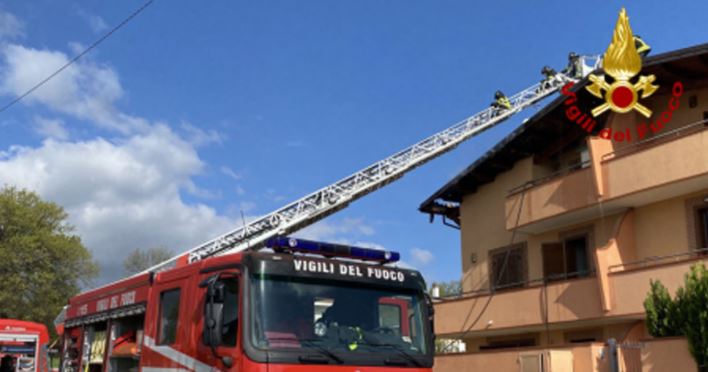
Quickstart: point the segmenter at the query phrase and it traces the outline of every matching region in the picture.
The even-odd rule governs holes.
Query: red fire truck
[[[268,241],[269,252],[246,251],[214,257],[155,273],[144,273],[71,298],[65,312],[62,371],[209,371],[216,370],[245,372],[306,371],[431,371],[433,360],[433,342],[432,307],[425,292],[426,286],[419,272],[391,266],[399,257],[399,253],[290,238],[276,237]]]
[[[454,125],[340,180],[202,244],[141,274],[74,297],[58,318],[57,329],[63,327],[63,371],[200,371],[213,370],[274,372],[307,371],[431,371],[433,344],[432,306],[425,295],[425,284],[419,272],[389,266],[400,257],[397,253],[278,237],[296,231],[345,208],[354,201],[399,179],[407,173],[556,92],[569,81],[579,78],[558,73],[553,79],[538,83],[510,97],[511,108],[505,111],[490,107]],[[436,204],[443,212],[443,223],[459,222],[459,213],[451,206]],[[582,56],[582,76],[600,66],[600,58]],[[258,253],[264,245],[273,249],[273,253]]]
[[[48,372],[48,349],[49,335],[46,327],[42,324],[25,321],[10,319],[0,319],[0,371],[44,372]]]

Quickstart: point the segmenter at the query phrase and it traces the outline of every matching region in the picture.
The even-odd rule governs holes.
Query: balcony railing
[[[666,132],[632,144],[624,146],[612,152],[602,155],[602,161],[640,151],[648,147],[653,146],[692,134],[705,129],[708,125],[708,119],[704,119]]]
[[[442,301],[467,298],[488,295],[494,292],[501,292],[531,287],[568,280],[584,278],[590,277],[595,275],[596,271],[595,269],[589,269],[580,271],[549,275],[539,278],[532,279],[524,281],[500,284],[491,288],[486,288],[469,291],[464,291],[458,294],[443,296],[435,299]]]
[[[648,257],[641,260],[632,261],[620,264],[609,266],[609,272],[612,273],[635,269],[659,266],[676,262],[680,262],[699,258],[708,257],[708,248],[701,249],[669,255]]]
[[[516,187],[508,191],[508,196],[544,183],[550,180],[569,174],[578,170],[584,169],[592,165],[590,160],[582,162],[576,163],[556,171],[548,175],[534,179]]]

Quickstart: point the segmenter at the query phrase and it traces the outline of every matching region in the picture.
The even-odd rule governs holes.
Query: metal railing
[[[631,269],[654,267],[685,260],[689,260],[695,258],[705,257],[708,258],[708,247],[687,252],[685,252],[669,255],[648,257],[643,259],[609,266],[608,269],[610,273],[614,273],[624,271]]]
[[[708,119],[698,121],[683,126],[632,144],[620,148],[612,152],[603,155],[601,159],[603,161],[619,156],[624,155],[648,148],[647,144],[662,143],[698,132],[702,129],[708,128]]]
[[[508,196],[536,186],[561,176],[564,176],[578,170],[585,169],[591,165],[591,161],[587,161],[579,162],[563,168],[552,173],[548,175],[534,179],[516,187],[508,191]]]
[[[543,277],[516,282],[506,283],[495,286],[491,288],[486,288],[469,291],[464,291],[457,294],[442,296],[434,299],[443,301],[468,298],[485,295],[489,295],[494,292],[507,291],[517,289],[521,289],[534,287],[546,284],[554,284],[569,280],[586,278],[594,276],[597,270],[593,269],[588,269],[579,271],[548,275]]]

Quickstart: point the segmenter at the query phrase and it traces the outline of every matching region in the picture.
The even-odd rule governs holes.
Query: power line
[[[148,0],[120,23],[97,40],[88,47],[65,64],[57,70],[39,82],[24,93],[0,108],[0,113],[5,111],[29,95],[77,61],[92,50],[109,37],[133,19],[156,0]]]

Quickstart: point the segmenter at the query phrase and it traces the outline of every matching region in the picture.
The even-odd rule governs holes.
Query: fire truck
[[[400,257],[397,252],[287,238],[290,234],[348,206],[352,202],[391,183],[417,167],[453,149],[462,142],[494,126],[598,68],[601,61],[597,56],[585,56],[580,59],[581,68],[559,73],[510,97],[508,108],[490,107],[450,127],[336,182],[131,277],[73,297],[54,323],[63,330],[62,370],[66,372],[117,371],[237,371],[241,372],[332,371],[364,372],[375,371],[431,371],[433,362],[433,311],[421,273],[395,266]]]
[[[46,327],[42,324],[25,321],[10,319],[0,319],[0,371],[35,372],[47,372],[49,363],[48,350],[49,335]]]

